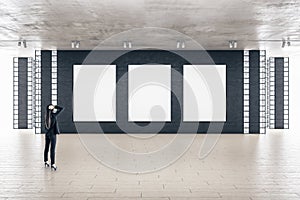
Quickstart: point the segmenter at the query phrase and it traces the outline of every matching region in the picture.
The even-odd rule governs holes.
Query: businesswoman
[[[51,145],[50,153],[51,161],[51,169],[55,171],[56,171],[57,167],[55,164],[55,157],[56,139],[56,135],[60,133],[59,130],[58,126],[57,117],[61,112],[64,108],[57,105],[55,105],[49,104],[47,107],[45,117],[45,125],[46,131],[45,138],[45,142],[44,157],[45,167],[49,167],[48,157],[49,147]]]

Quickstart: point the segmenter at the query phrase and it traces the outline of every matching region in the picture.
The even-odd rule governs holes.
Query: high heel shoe
[[[51,170],[56,171],[57,170],[57,166],[54,164],[52,165],[51,166]]]
[[[44,163],[46,168],[48,168],[50,166],[48,162],[46,162]]]

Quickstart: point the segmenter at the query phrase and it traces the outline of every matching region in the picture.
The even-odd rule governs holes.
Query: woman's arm
[[[64,108],[60,106],[56,105],[53,107],[58,110],[57,111],[57,112],[52,114],[55,116],[56,116],[60,114],[60,112],[64,110]]]

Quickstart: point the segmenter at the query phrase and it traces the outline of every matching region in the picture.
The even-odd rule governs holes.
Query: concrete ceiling
[[[293,47],[300,47],[300,0],[162,0],[65,0],[61,1],[51,0],[38,0],[34,1],[24,0],[0,0],[0,47],[7,48],[11,47],[16,48],[18,39],[26,39],[29,47],[47,49],[47,48],[70,49],[70,40],[81,40],[81,49],[90,49],[102,43],[105,48],[122,48],[122,41],[131,40],[134,47],[146,47],[152,44],[159,48],[176,48],[176,41],[186,41],[186,49],[192,48],[195,41],[206,49],[228,49],[228,40],[238,40],[238,49],[261,49],[280,48],[282,38],[290,37]],[[146,27],[158,27],[156,28],[145,28]]]

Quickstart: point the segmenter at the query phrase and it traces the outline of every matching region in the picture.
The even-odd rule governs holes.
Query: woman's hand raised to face
[[[50,109],[48,110],[52,110],[56,107],[54,105],[50,105],[48,108]]]

